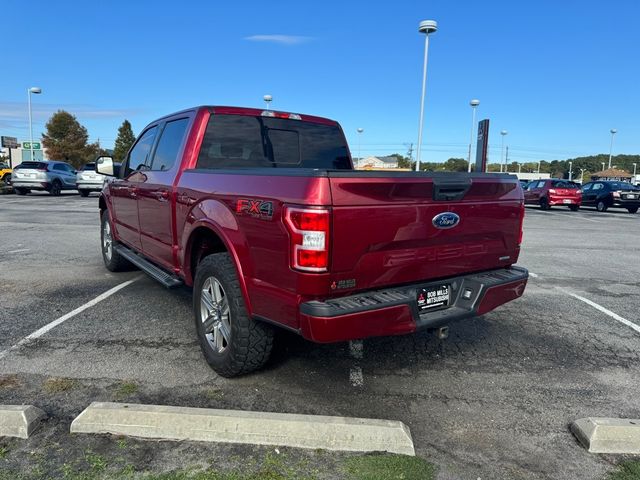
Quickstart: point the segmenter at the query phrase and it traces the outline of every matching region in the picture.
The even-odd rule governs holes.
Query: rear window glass
[[[625,182],[610,182],[609,184],[613,190],[631,190],[633,191],[640,190],[640,188],[636,187],[633,185],[629,183]]]
[[[552,186],[553,188],[572,189],[578,189],[581,187],[577,184],[572,182],[566,181],[554,181],[552,182]]]
[[[43,162],[37,162],[25,161],[18,165],[15,169],[45,169],[47,168],[47,164]]]
[[[327,125],[288,119],[234,115],[213,115],[209,121],[197,162],[197,168],[238,168],[275,167],[288,168],[297,167],[323,169],[351,169],[346,142],[339,127],[335,125]]]
[[[95,163],[89,163],[83,166],[82,171],[95,171]]]

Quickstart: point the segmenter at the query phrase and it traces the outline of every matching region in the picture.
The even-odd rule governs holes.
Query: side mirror
[[[113,158],[108,156],[101,156],[96,159],[96,172],[103,175],[111,176],[115,176],[116,174],[114,166]]]

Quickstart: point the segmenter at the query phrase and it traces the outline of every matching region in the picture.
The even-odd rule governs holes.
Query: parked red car
[[[271,351],[275,325],[317,342],[336,342],[373,336],[406,334],[481,315],[523,295],[528,276],[528,270],[514,266],[519,257],[524,211],[522,192],[516,177],[509,174],[354,171],[343,131],[335,121],[312,116],[266,110],[229,107],[198,107],[155,120],[144,129],[117,172],[109,156],[97,161],[97,172],[118,177],[105,185],[100,198],[102,253],[105,266],[114,272],[132,263],[169,288],[183,284],[192,287],[195,323],[203,353],[211,366],[222,376],[233,376],[261,368]]]
[[[524,192],[525,204],[532,205],[539,205],[542,210],[547,210],[554,206],[567,206],[570,210],[575,211],[579,210],[582,199],[582,195],[579,184],[567,180],[555,179],[540,179],[542,180],[533,181],[528,184]]]

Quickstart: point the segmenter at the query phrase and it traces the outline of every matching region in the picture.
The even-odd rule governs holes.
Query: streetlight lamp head
[[[470,106],[475,107],[477,107],[480,103],[481,102],[477,99],[472,99],[470,102]]]
[[[428,34],[433,33],[437,31],[437,22],[433,20],[425,20],[420,22],[419,27],[419,32],[422,33]]]
[[[271,102],[273,98],[272,99],[272,95],[268,95],[268,94],[263,96],[263,100],[266,102]]]
[[[610,130],[611,134],[615,134],[617,133],[617,129],[614,128]]]
[[[503,129],[500,133],[502,136],[503,134],[503,136],[508,134],[508,131],[504,130]]]
[[[362,128],[357,128],[357,132],[359,133],[361,133],[365,130]]]
[[[41,88],[37,87],[31,87],[30,89],[29,87],[29,92],[33,94],[41,94],[42,92]]]

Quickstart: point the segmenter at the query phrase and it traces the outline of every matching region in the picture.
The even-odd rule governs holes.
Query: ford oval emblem
[[[460,217],[456,214],[452,212],[444,212],[437,215],[433,218],[432,222],[435,227],[439,229],[449,229],[455,227],[460,221]]]

